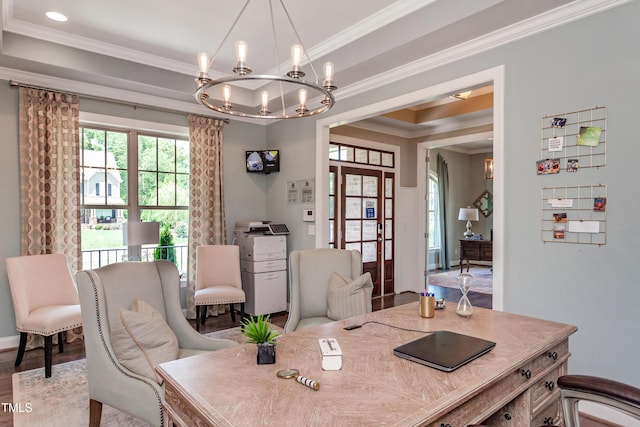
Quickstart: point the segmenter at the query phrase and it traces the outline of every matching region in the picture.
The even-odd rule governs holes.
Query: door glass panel
[[[346,188],[345,192],[347,196],[362,196],[362,177],[357,175],[353,175],[347,174],[346,177]]]
[[[346,231],[345,242],[352,242],[361,240],[361,220],[349,220],[345,222]]]
[[[378,196],[378,178],[374,176],[363,176],[363,196],[376,197]]]
[[[377,217],[377,209],[376,211],[377,203],[377,199],[362,199],[362,217],[368,219],[378,218]]]
[[[330,196],[329,199],[329,218],[331,219],[335,219],[335,196]]]
[[[391,239],[392,237],[392,220],[385,220],[385,239]]]
[[[393,200],[391,199],[386,199],[385,202],[385,218],[392,218],[393,212]]]
[[[361,199],[354,197],[347,197],[345,201],[345,210],[346,208],[345,217],[348,219],[361,218]]]
[[[330,220],[329,223],[329,241],[332,242],[333,240],[334,233],[335,221],[334,220]]]
[[[362,252],[360,243],[359,242],[357,243],[349,243],[345,244],[345,249],[350,250],[356,250],[360,252]]]
[[[362,259],[363,263],[370,262],[376,262],[377,258],[377,240],[372,242],[362,242]]]
[[[385,178],[385,197],[389,198],[393,197],[393,179],[391,178]]]
[[[374,220],[373,221],[369,220],[370,221],[363,221],[362,240],[376,240],[377,238],[377,222],[378,221]]]
[[[392,244],[392,240],[386,240],[385,243],[385,254],[384,256],[385,260],[389,260],[393,259]]]

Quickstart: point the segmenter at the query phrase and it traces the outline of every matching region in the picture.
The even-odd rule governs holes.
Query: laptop
[[[440,330],[395,348],[394,349],[394,354],[402,358],[435,368],[443,371],[450,372],[488,352],[496,346],[495,342],[453,332]]]

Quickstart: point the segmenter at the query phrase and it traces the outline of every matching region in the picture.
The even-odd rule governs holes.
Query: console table
[[[462,274],[464,260],[467,260],[467,273],[469,270],[469,265],[471,260],[484,261],[493,261],[492,246],[492,240],[486,240],[460,239],[460,271]]]
[[[437,310],[434,318],[420,318],[418,302],[415,302],[287,334],[278,339],[276,365],[256,365],[256,345],[247,344],[161,364],[156,369],[165,381],[164,425],[191,426],[195,425],[244,426],[264,425],[293,426],[385,425],[392,426],[464,426],[472,424],[531,426],[564,424],[556,377],[567,373],[568,337],[577,330],[570,325],[475,307],[472,318],[461,318],[455,312],[455,304],[451,303],[443,310]],[[394,356],[392,348],[421,337],[424,333],[393,328],[388,325],[423,331],[448,330],[487,339],[498,343],[492,351],[450,373],[444,372]],[[340,371],[322,371],[318,338],[336,337],[343,351],[343,365]],[[303,375],[320,383],[320,389],[315,391],[289,379],[276,378],[276,372],[286,368],[296,368]],[[350,331],[343,330],[346,325],[359,324],[367,321],[376,321]]]

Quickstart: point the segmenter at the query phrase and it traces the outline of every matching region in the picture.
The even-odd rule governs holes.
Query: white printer
[[[270,223],[261,221],[242,221],[236,223],[236,228],[234,234],[240,250],[240,256],[242,284],[246,296],[245,311],[252,315],[268,314],[285,311],[287,307],[287,259],[286,234],[272,234]],[[286,228],[284,224],[275,224]]]

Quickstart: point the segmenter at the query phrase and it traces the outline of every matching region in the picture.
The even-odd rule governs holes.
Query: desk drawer
[[[462,249],[462,258],[467,259],[471,259],[475,260],[479,259],[480,251],[478,247],[476,246],[463,246]]]
[[[566,363],[565,363],[555,369],[536,382],[531,388],[531,401],[533,410],[535,413],[540,406],[544,406],[551,397],[557,395],[558,388],[557,387],[557,379],[566,372]]]
[[[546,407],[535,416],[533,417],[530,426],[564,426],[564,421],[561,402],[559,392],[556,392],[556,398]]]

